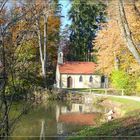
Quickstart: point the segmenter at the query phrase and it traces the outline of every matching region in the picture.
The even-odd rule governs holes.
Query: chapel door
[[[101,76],[101,88],[105,88],[105,76]]]
[[[67,78],[67,88],[72,88],[72,77],[71,76]]]
[[[102,76],[101,79],[101,87],[104,88],[108,88],[108,77],[104,76]]]

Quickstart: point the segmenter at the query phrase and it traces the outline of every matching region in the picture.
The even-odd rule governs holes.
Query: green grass
[[[135,118],[137,123],[138,121],[139,123],[140,115],[140,111],[138,111],[140,109],[140,102],[128,99],[121,98],[115,97],[108,97],[111,101],[120,103],[121,104],[121,108],[120,109],[125,112],[123,117],[109,122],[106,122],[98,126],[94,126],[86,127],[86,128],[82,130],[77,133],[77,136],[83,136],[83,138],[74,137],[69,139],[73,140],[77,140],[84,139],[84,136],[112,136],[117,135],[119,134],[120,136],[127,135],[131,136],[131,135],[133,132],[133,127],[135,127],[135,123],[130,125],[130,127],[128,123],[128,127],[125,128],[123,125],[127,122],[125,121],[128,120],[131,118],[133,120]],[[140,128],[140,123],[139,126]],[[138,110],[136,111],[134,110]],[[129,131],[128,129],[129,127]],[[127,121],[128,122],[130,121]]]
[[[84,139],[85,136],[96,136],[94,137],[103,136],[111,136],[116,133],[113,131],[121,127],[121,123],[117,120],[116,121],[112,121],[107,123],[102,124],[102,125],[97,127],[91,126],[92,127],[87,127],[77,133],[76,137],[73,136],[74,137],[69,138],[69,140],[79,140]],[[77,136],[81,136],[80,137],[79,139]],[[83,137],[82,139],[81,137],[82,135]]]
[[[140,102],[129,99],[120,98],[114,97],[107,97],[112,101],[117,102],[122,104],[121,110],[124,112],[126,113],[124,114],[129,114],[129,112],[131,112],[135,110],[140,109]]]

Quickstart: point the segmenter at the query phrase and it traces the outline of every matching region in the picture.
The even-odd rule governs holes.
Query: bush
[[[136,83],[136,92],[139,93],[140,93],[140,78],[139,78]]]
[[[111,83],[114,88],[119,89],[125,89],[125,94],[128,95],[136,95],[136,92],[137,94],[140,93],[140,78],[136,78],[139,76],[133,75],[132,74],[130,75],[125,72],[121,70],[117,70],[119,71],[113,71],[111,77],[111,79],[112,83]]]
[[[114,70],[116,71],[113,71],[111,76],[112,86],[117,89],[127,89],[129,84],[129,75],[123,71],[119,70]]]

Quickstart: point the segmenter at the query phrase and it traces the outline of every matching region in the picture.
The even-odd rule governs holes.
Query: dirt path
[[[94,92],[95,93],[91,92],[93,93],[87,92],[85,92],[81,91],[83,92],[75,91],[73,90],[72,92],[76,93],[85,94],[92,95],[92,94],[96,96],[110,97],[108,96],[113,97],[121,98],[128,99],[140,102],[140,97],[136,96],[128,96],[122,95],[124,96],[116,95],[102,94],[98,94]]]
[[[120,98],[128,99],[138,101],[140,102],[140,97],[134,96],[124,96],[110,95],[98,94],[94,94],[97,96],[101,96],[108,97],[108,96]]]

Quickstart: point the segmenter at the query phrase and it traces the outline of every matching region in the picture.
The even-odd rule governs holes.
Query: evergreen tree
[[[96,35],[97,30],[99,30],[99,24],[104,21],[105,21],[104,11],[106,6],[103,3],[89,0],[74,0],[72,4],[71,10],[69,12],[69,16],[72,22],[72,23],[70,27],[70,48],[70,57],[72,60],[87,61],[92,60],[91,56],[92,50],[93,52],[92,46],[92,42],[94,38]]]

